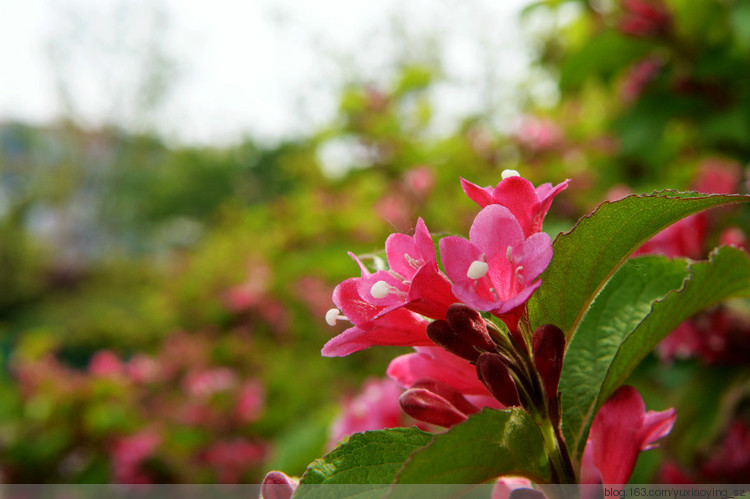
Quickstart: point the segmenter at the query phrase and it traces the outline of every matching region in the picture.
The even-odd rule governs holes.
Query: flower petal
[[[483,208],[494,203],[492,196],[492,188],[490,187],[482,188],[462,178],[461,179],[461,184],[464,191],[467,196],[478,204]]]

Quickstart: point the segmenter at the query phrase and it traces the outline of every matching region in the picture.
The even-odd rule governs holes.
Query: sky
[[[492,109],[502,121],[513,114],[516,88],[528,72],[529,50],[517,15],[527,0],[380,0],[376,2],[356,0],[108,0],[0,0],[0,123],[11,119],[43,124],[67,114],[88,127],[111,121],[129,126],[154,128],[170,140],[192,143],[227,143],[248,135],[272,141],[294,136],[330,121],[335,113],[337,88],[350,79],[386,84],[398,61],[419,59],[420,54],[438,54],[447,80],[435,89],[438,123],[449,123],[459,116]]]

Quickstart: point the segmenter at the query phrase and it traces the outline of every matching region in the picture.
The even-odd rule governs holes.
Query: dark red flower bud
[[[426,329],[427,336],[438,345],[444,348],[451,353],[467,360],[471,362],[475,362],[480,353],[470,344],[456,334],[447,321],[443,320],[436,320],[429,324]]]
[[[495,399],[508,407],[521,405],[516,385],[504,360],[499,355],[490,353],[483,353],[478,358],[476,364],[477,375]]]
[[[418,420],[445,427],[450,427],[466,420],[467,416],[441,396],[422,388],[413,388],[404,392],[399,399],[400,407],[409,415]]]
[[[455,303],[448,308],[446,315],[447,321],[455,333],[466,342],[483,351],[495,352],[495,345],[488,332],[485,321],[478,311],[462,303]]]
[[[433,393],[438,395],[446,400],[463,413],[467,415],[475,413],[480,410],[466,399],[462,393],[452,387],[438,381],[428,378],[423,378],[414,383],[410,388],[420,388],[425,389]]]
[[[556,397],[558,384],[562,368],[566,342],[564,333],[559,327],[550,324],[539,326],[532,338],[532,348],[534,359],[534,363],[542,379],[546,395],[548,399]]]

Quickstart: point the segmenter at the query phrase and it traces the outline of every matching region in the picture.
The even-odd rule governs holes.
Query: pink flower
[[[338,285],[333,292],[333,300],[339,309],[331,309],[326,315],[326,321],[333,326],[338,319],[349,320],[354,325],[330,340],[325,344],[321,352],[323,356],[345,356],[375,345],[413,346],[418,345],[433,345],[426,334],[427,320],[405,309],[396,309],[384,315],[380,314],[384,308],[370,304],[361,298],[357,290],[359,278],[350,278]],[[339,308],[345,315],[340,316]]]
[[[409,191],[418,197],[423,197],[431,191],[435,183],[435,177],[429,166],[418,166],[407,171],[404,175],[404,182]]]
[[[329,440],[329,447],[333,447],[345,437],[354,433],[403,426],[403,416],[399,404],[399,400],[402,390],[396,383],[389,379],[383,379],[369,378],[365,383],[360,393],[355,397],[345,399],[342,404],[342,411],[332,425]]]
[[[743,483],[750,475],[750,428],[743,420],[734,420],[721,443],[719,448],[701,468],[704,475],[711,483]]]
[[[696,191],[704,193],[716,193],[727,194],[737,192],[741,179],[742,174],[741,169],[738,163],[734,161],[714,157],[706,160],[701,163],[698,175],[693,184]]]
[[[507,207],[492,204],[483,209],[476,217],[470,231],[468,240],[455,236],[443,238],[439,243],[442,261],[447,274],[453,282],[453,293],[464,303],[480,311],[489,311],[498,316],[508,312],[525,303],[534,291],[541,285],[541,281],[535,280],[546,268],[552,257],[552,248],[549,236],[545,233],[538,232],[527,237],[511,211]]]
[[[262,483],[261,490],[261,499],[291,499],[292,496],[299,484],[299,480],[294,479],[279,471],[270,471],[265,477]]]
[[[705,213],[699,213],[687,217],[669,226],[657,234],[645,243],[636,251],[635,255],[652,254],[663,254],[670,257],[686,257],[699,260],[703,254],[703,246],[707,237],[708,227],[708,220]]]
[[[150,483],[151,480],[141,467],[143,461],[152,456],[161,442],[161,436],[154,431],[147,429],[135,434],[120,439],[113,444],[111,448],[114,479],[115,483]]]
[[[632,102],[639,98],[646,86],[655,79],[661,69],[662,64],[658,58],[652,57],[647,57],[634,65],[630,68],[625,76],[622,91],[622,97],[625,102]]]
[[[417,382],[424,379],[431,379],[449,386],[463,394],[492,398],[486,388],[477,377],[475,367],[470,362],[447,352],[443,348],[431,346],[433,347],[415,347],[416,353],[407,354],[397,357],[391,361],[387,370],[387,374],[401,385],[408,388],[412,386]]]
[[[646,412],[644,402],[637,390],[629,386],[623,386],[616,391],[600,409],[593,421],[582,459],[581,470],[581,483],[626,484],[631,474],[637,458],[640,452],[656,447],[655,442],[668,434],[673,426],[676,418],[675,409],[669,409],[661,412],[651,411]]]
[[[124,373],[125,367],[123,363],[116,354],[109,350],[99,350],[91,359],[89,365],[89,372],[96,377],[119,377]]]
[[[513,170],[506,170],[502,174],[503,178],[494,189],[490,187],[482,188],[462,178],[461,183],[464,191],[468,197],[484,208],[490,205],[497,204],[506,207],[518,221],[523,230],[523,234],[527,237],[541,231],[543,220],[548,211],[555,196],[568,187],[569,179],[555,186],[549,183],[542,184],[538,188],[534,188],[533,184]]]
[[[234,409],[235,416],[241,421],[250,423],[257,420],[264,407],[265,400],[264,395],[264,386],[258,381],[252,380],[247,382],[241,387],[236,405]]]
[[[193,371],[187,374],[182,384],[186,393],[194,397],[209,397],[215,393],[228,390],[234,387],[238,381],[236,373],[230,369],[225,367],[220,367],[201,371]]]
[[[144,354],[140,353],[133,356],[128,362],[125,367],[126,374],[130,379],[136,383],[149,383],[155,381],[159,374],[159,365],[153,358]]]
[[[393,310],[403,307],[431,318],[443,318],[449,306],[457,301],[451,290],[451,283],[438,269],[433,241],[421,217],[417,223],[414,237],[399,233],[390,235],[386,241],[385,248],[390,269],[377,271],[372,275],[357,259],[363,276],[357,281],[358,294],[367,302],[383,308],[378,315],[384,315]]]
[[[528,116],[521,121],[514,134],[517,141],[524,147],[533,151],[547,151],[555,149],[562,145],[563,141],[563,136],[562,132],[556,123],[548,119],[544,119]]]
[[[661,2],[654,0],[622,0],[623,15],[619,22],[619,30],[623,33],[633,36],[640,37],[652,37],[666,32],[669,28],[671,21],[671,16]]]
[[[205,462],[216,470],[220,483],[238,483],[242,478],[243,473],[260,464],[266,456],[268,451],[268,446],[263,443],[252,442],[240,439],[221,441],[214,443],[207,449],[202,457]]]

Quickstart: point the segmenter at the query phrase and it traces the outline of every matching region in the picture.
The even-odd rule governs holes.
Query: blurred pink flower
[[[311,313],[317,316],[323,315],[329,308],[331,294],[332,290],[330,285],[323,279],[317,276],[309,275],[298,278],[292,289],[296,297],[306,305]]]
[[[119,483],[151,483],[151,479],[141,466],[144,460],[152,456],[162,441],[161,435],[152,429],[145,429],[135,434],[121,438],[114,442],[111,447],[114,482]]]
[[[618,28],[622,33],[637,37],[652,37],[666,33],[670,27],[671,21],[671,16],[660,0],[622,0],[622,15],[618,23]]]
[[[653,254],[663,254],[670,257],[686,257],[694,259],[701,259],[704,253],[704,243],[707,237],[708,229],[708,220],[705,213],[699,213],[685,218],[671,225],[657,234],[645,243],[636,251],[634,255]]]
[[[525,116],[515,130],[514,135],[519,145],[532,151],[537,151],[541,152],[554,150],[563,145],[563,133],[556,123],[551,120],[547,119],[530,116]]]
[[[453,293],[464,303],[480,311],[488,311],[499,316],[524,304],[541,283],[537,278],[546,268],[552,258],[552,248],[550,238],[546,233],[538,232],[526,237],[514,214],[503,205],[493,204],[483,209],[476,217],[471,227],[469,240],[454,236],[443,238],[439,243],[442,263],[447,274],[453,282]]]
[[[269,287],[272,276],[272,272],[270,266],[261,262],[254,261],[247,264],[246,279],[241,283],[226,289],[222,295],[222,299],[225,306],[232,312],[238,313],[258,305],[267,292]]]
[[[239,391],[239,395],[237,403],[234,410],[234,414],[240,421],[248,423],[252,422],[258,419],[265,405],[264,388],[261,382],[253,379],[245,382]]]
[[[109,350],[99,350],[91,359],[89,365],[89,372],[93,375],[99,377],[119,377],[123,375],[125,371],[125,367],[122,361],[116,354]]]
[[[726,194],[738,192],[739,185],[741,180],[741,169],[739,164],[734,161],[717,158],[710,158],[703,162],[700,166],[698,175],[693,185],[696,191],[704,193],[717,193]]]
[[[238,382],[238,378],[236,373],[230,369],[225,367],[220,367],[199,371],[192,371],[187,374],[182,382],[183,390],[188,394],[195,397],[209,397],[218,392],[230,390],[235,387]]]
[[[406,172],[404,175],[404,183],[409,192],[418,197],[424,197],[431,191],[435,184],[435,177],[430,167],[425,165],[414,167]]]
[[[721,233],[719,237],[719,244],[723,245],[732,246],[742,249],[747,252],[750,248],[747,236],[743,230],[738,227],[730,226],[732,227],[726,227]]]
[[[137,383],[149,383],[155,381],[159,374],[159,366],[156,360],[149,356],[141,353],[135,355],[129,360],[125,366],[125,371],[128,377],[133,381]]]
[[[356,396],[343,399],[341,412],[331,426],[328,448],[333,447],[345,437],[354,433],[403,426],[404,420],[399,403],[399,397],[403,391],[396,383],[389,379],[368,378],[360,391]]]
[[[750,428],[745,421],[735,420],[730,426],[718,448],[701,468],[702,473],[710,483],[744,483],[750,475]]]
[[[523,234],[528,237],[541,231],[544,218],[549,210],[554,197],[567,188],[569,179],[555,186],[549,183],[545,183],[535,188],[531,182],[520,176],[515,170],[506,170],[502,174],[503,178],[494,189],[490,186],[482,188],[462,178],[461,182],[463,189],[467,196],[483,208],[496,204],[507,208],[517,220],[523,230]]]
[[[669,434],[675,422],[676,414],[673,408],[661,412],[651,411],[646,412],[644,402],[637,390],[629,386],[621,386],[602,406],[593,421],[582,459],[581,468],[581,483],[626,484],[633,470],[637,458],[640,452],[656,447],[656,441]]]
[[[400,229],[408,227],[411,217],[411,209],[407,200],[402,193],[392,192],[382,197],[375,205],[375,211],[380,218],[385,222],[391,224]]]
[[[263,462],[268,452],[268,444],[249,441],[242,439],[216,442],[209,447],[203,454],[203,460],[215,470],[221,483],[239,483],[242,479],[244,473]]]
[[[638,99],[642,94],[646,86],[655,79],[661,69],[662,65],[661,61],[657,58],[653,57],[648,57],[635,63],[627,72],[624,78],[622,89],[622,98],[626,103],[630,103]]]

